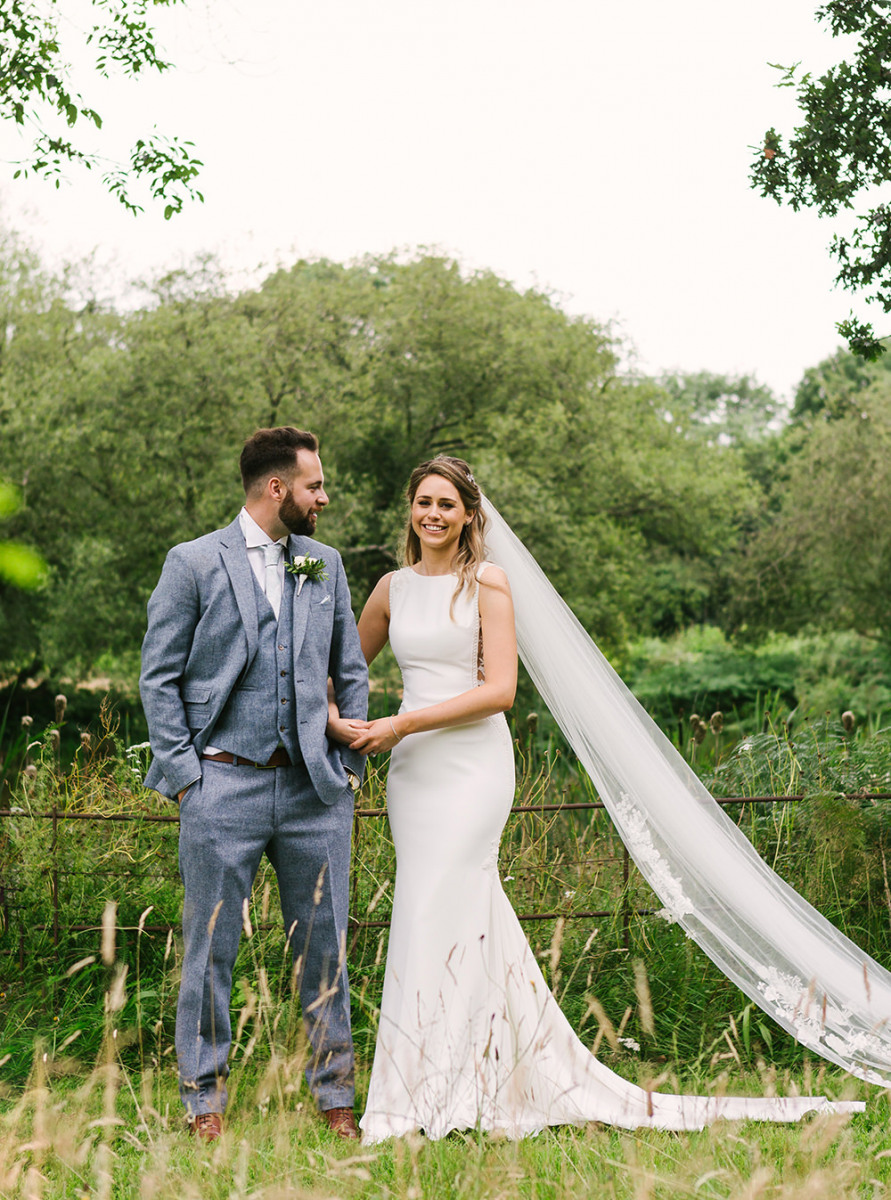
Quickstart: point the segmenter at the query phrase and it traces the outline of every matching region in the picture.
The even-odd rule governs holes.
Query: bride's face
[[[462,529],[473,517],[465,506],[455,486],[439,475],[430,475],[421,481],[413,499],[411,509],[412,527],[422,545],[439,551],[446,550],[457,551]]]

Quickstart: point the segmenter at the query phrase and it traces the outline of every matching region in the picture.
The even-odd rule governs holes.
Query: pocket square
[[[326,595],[324,598],[319,601],[319,606],[323,605],[329,602],[331,598],[330,595]]]

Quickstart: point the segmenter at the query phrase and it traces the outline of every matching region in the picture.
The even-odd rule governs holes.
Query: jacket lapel
[[[251,663],[257,651],[258,645],[258,614],[252,568],[249,562],[245,543],[238,517],[221,534],[221,553],[232,587],[246,633],[248,649],[247,666]]]
[[[312,581],[308,579],[304,581],[303,589],[299,589],[299,576],[295,576],[293,592],[293,651],[295,659],[301,650],[306,630],[312,591]],[[291,534],[288,544],[290,561],[293,561],[294,557],[306,553],[300,537]]]

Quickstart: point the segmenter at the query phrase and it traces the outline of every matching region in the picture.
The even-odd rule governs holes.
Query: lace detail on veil
[[[674,873],[655,845],[647,825],[646,818],[627,793],[622,792],[616,807],[619,828],[624,842],[637,863],[643,862],[647,865],[649,882],[666,906],[656,914],[671,923],[675,923],[685,916],[693,914],[694,908],[691,900],[684,892],[681,879]]]

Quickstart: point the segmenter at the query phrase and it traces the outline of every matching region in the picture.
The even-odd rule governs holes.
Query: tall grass
[[[235,975],[230,1122],[225,1141],[213,1150],[183,1137],[173,1058],[173,1024],[179,965],[179,906],[175,824],[108,820],[126,813],[169,813],[140,783],[145,750],[121,745],[111,716],[82,744],[69,767],[61,767],[50,728],[32,753],[34,771],[13,782],[13,814],[0,825],[0,878],[12,896],[0,967],[0,1072],[6,1091],[0,1106],[0,1196],[202,1196],[528,1196],[845,1196],[881,1194],[888,1181],[887,1104],[874,1090],[866,1117],[815,1120],[800,1127],[723,1126],[703,1134],[626,1133],[598,1128],[552,1131],[519,1146],[469,1134],[431,1145],[418,1138],[371,1151],[341,1146],[319,1125],[302,1079],[305,1051],[273,878],[265,868],[257,879]],[[501,850],[501,874],[517,911],[561,914],[525,927],[560,1003],[582,1038],[618,1073],[672,1091],[758,1093],[813,1091],[859,1096],[868,1091],[842,1074],[819,1067],[725,980],[677,928],[625,910],[653,903],[635,872],[624,882],[619,842],[604,812],[552,813],[539,810],[511,820]],[[716,790],[758,796],[780,783],[816,793],[804,806],[741,808],[738,819],[764,855],[880,958],[887,955],[891,899],[886,880],[883,806],[839,799],[839,791],[875,790],[887,777],[888,749],[883,734],[849,732],[836,722],[756,732],[733,748],[712,745],[707,780]],[[351,911],[363,924],[353,930],[349,952],[361,1097],[373,1050],[387,932],[371,924],[389,917],[395,863],[385,818],[367,816],[356,821]],[[521,767],[517,800],[524,805],[590,799],[591,786],[543,723],[528,719],[515,730]],[[368,810],[383,806],[383,770],[372,769],[361,803]],[[32,814],[55,808],[96,820],[39,821]],[[607,910],[599,920],[572,920],[573,911]],[[61,928],[53,938],[54,892]]]

